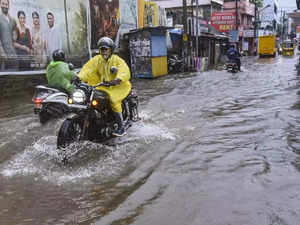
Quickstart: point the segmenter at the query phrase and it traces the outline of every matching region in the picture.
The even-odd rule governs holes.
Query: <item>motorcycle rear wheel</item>
[[[46,111],[42,110],[39,114],[39,119],[41,124],[43,124],[47,122],[51,117],[51,114]]]
[[[82,131],[82,122],[78,120],[70,120],[68,119],[64,121],[58,133],[57,142],[57,148],[65,148],[71,144],[80,140],[81,135]]]

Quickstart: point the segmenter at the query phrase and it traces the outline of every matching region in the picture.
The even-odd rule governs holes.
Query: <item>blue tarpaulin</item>
[[[180,48],[181,44],[182,37],[183,31],[183,30],[179,28],[174,28],[176,29],[170,29],[168,30],[172,44],[173,48],[178,49]]]
[[[182,35],[183,31],[181,30],[183,29],[176,28],[168,30],[169,33],[172,34]]]

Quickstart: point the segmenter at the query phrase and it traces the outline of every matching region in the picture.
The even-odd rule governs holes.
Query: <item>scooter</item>
[[[171,74],[172,73],[184,72],[184,63],[183,59],[181,59],[176,55],[170,55],[168,58],[168,70]]]
[[[236,73],[239,71],[238,68],[237,63],[232,61],[226,63],[226,68],[227,72]]]

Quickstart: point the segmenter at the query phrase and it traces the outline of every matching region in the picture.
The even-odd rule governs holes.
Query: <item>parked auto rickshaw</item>
[[[292,56],[294,55],[294,51],[295,47],[293,42],[291,40],[287,40],[283,42],[281,46],[282,48],[282,55],[285,56]]]

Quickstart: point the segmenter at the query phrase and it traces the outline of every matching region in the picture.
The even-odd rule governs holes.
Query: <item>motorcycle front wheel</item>
[[[80,140],[81,135],[82,131],[82,122],[79,120],[72,120],[68,119],[64,121],[58,133],[57,142],[57,148],[65,148],[69,145]]]

